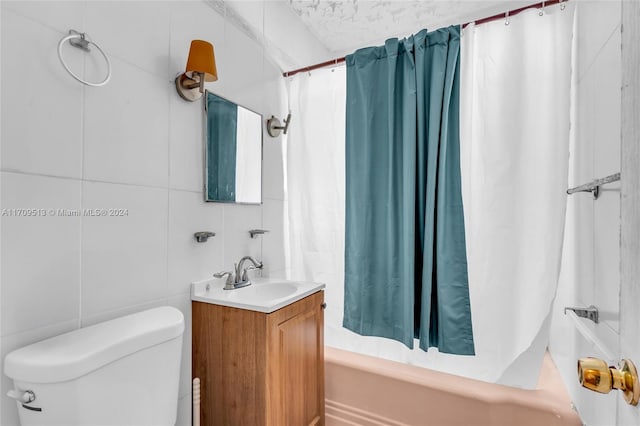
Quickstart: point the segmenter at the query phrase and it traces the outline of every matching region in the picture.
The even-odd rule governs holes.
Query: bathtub
[[[326,426],[406,426],[410,425],[431,426],[583,426],[578,416],[571,408],[569,397],[552,360],[547,353],[536,390],[524,390],[475,380],[325,346],[325,368]]]

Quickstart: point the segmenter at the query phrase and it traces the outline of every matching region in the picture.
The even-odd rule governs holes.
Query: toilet
[[[17,401],[20,422],[24,426],[74,426],[104,425],[115,426],[134,425],[173,426],[176,420],[184,317],[178,309],[165,306],[137,313],[76,330],[10,352],[4,359],[4,373],[13,380],[14,388],[6,394]]]

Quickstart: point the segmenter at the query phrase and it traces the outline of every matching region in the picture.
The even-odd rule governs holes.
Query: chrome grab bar
[[[570,195],[574,193],[581,192],[591,192],[594,199],[598,198],[600,190],[600,186],[617,181],[621,179],[621,173],[616,173],[605,178],[597,179],[589,183],[578,186],[573,188],[567,189],[566,193]]]

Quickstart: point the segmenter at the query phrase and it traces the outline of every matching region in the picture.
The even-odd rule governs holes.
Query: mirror
[[[262,116],[206,90],[205,97],[205,174],[204,178],[205,186],[205,201],[251,204],[260,204],[262,200]]]

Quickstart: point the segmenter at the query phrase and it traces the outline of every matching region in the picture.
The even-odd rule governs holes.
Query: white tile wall
[[[618,26],[618,31],[614,32],[600,50],[597,60],[592,64],[589,76],[593,75],[596,88],[593,101],[595,122],[594,129],[594,161],[593,165],[595,174],[604,176],[612,174],[620,171],[621,145],[619,140],[621,131],[621,51],[621,33]]]
[[[621,145],[620,141],[621,129],[621,36],[620,27],[616,25],[617,31],[611,34],[601,49],[588,74],[593,74],[598,88],[596,94],[594,115],[595,127],[593,161],[594,177],[605,176],[620,172],[621,164]],[[595,300],[602,313],[602,321],[616,332],[619,332],[620,292],[620,194],[621,182],[602,187],[600,197],[594,204],[594,260]]]
[[[204,161],[203,146],[205,136],[204,130],[201,126],[201,117],[193,112],[193,105],[184,101],[178,97],[170,96],[169,109],[170,113],[169,124],[169,182],[172,189],[191,191],[202,193],[204,187],[203,168]],[[199,101],[197,105],[202,105]]]
[[[169,2],[157,1],[148,2],[114,1],[87,1],[85,15],[85,25],[87,33],[112,55],[146,71],[165,78],[168,70],[170,24],[169,7]],[[137,93],[148,93],[144,90]],[[133,83],[139,82],[134,79]]]
[[[202,1],[156,2],[51,1],[47,2],[1,1],[2,154],[1,163],[2,208],[126,209],[126,216],[13,218],[2,216],[1,328],[2,356],[16,348],[62,332],[161,305],[177,306],[187,317],[181,371],[178,425],[191,424],[191,336],[189,283],[223,269],[231,269],[243,254],[265,259],[268,268],[282,270],[282,199],[282,140],[264,138],[265,206],[204,203],[202,192],[203,103],[186,103],[175,93],[173,79],[185,66],[190,40],[203,39],[214,43],[220,79],[206,87],[265,116],[286,114],[286,97],[280,71],[263,58],[263,49]],[[65,73],[56,56],[56,45],[70,28],[85,31],[108,52],[113,68],[111,81],[102,88],[84,87]],[[72,68],[92,81],[104,77],[104,61],[96,51],[88,54],[67,47],[63,50]],[[3,396],[0,424],[17,424],[16,406]],[[193,232],[210,230],[218,234],[206,243],[196,244]],[[249,239],[249,228],[270,228],[269,236]],[[0,395],[12,385],[3,374]]]
[[[169,99],[171,86],[166,80],[120,60],[114,56],[112,60],[113,75],[109,84],[103,87],[85,89],[85,134],[84,175],[85,179],[163,187],[168,186],[168,129]]]
[[[285,202],[280,200],[265,199],[263,207],[263,221],[264,227],[270,231],[261,237],[262,239],[263,260],[265,267],[263,272],[270,276],[278,273],[281,277],[284,273],[285,265],[284,243],[285,233],[284,223],[285,211]]]
[[[69,1],[3,1],[3,13],[9,10],[15,12],[36,22],[40,25],[48,27],[63,34],[67,33],[70,28],[79,31],[84,31],[84,2],[79,2],[76,0]]]
[[[264,68],[269,62],[263,58],[263,50],[243,32],[233,26],[227,25],[225,29],[225,36],[224,40],[225,48],[222,52],[218,67],[219,77],[221,84],[212,89],[221,95],[238,103],[253,111],[262,112],[264,97],[263,88],[265,84],[265,78]]]
[[[167,254],[168,190],[107,183],[83,182],[83,205],[87,208],[100,211],[100,214],[120,213],[121,208],[124,216],[83,216],[82,245],[82,316],[90,316],[131,304],[136,304],[161,298],[167,295]]]
[[[283,156],[284,138],[282,134],[275,138],[269,137],[266,132],[263,137],[263,160],[264,164],[263,173],[263,195],[265,199],[280,200],[285,200],[285,191],[284,187],[285,183],[284,175],[285,159]],[[286,117],[286,112],[277,118],[282,122]],[[273,108],[274,111],[281,111],[281,108]],[[298,118],[296,116],[292,121]]]
[[[1,312],[2,336],[28,331],[53,324],[79,319],[80,278],[80,251],[81,217],[56,216],[56,209],[81,209],[81,182],[76,180],[3,172],[1,176],[2,217]],[[39,216],[21,216],[34,213]]]
[[[579,81],[587,74],[605,44],[610,37],[615,37],[617,32],[619,38],[621,19],[621,1],[597,0],[583,0],[577,9],[578,31],[576,35],[577,39],[578,59],[577,73]]]
[[[224,209],[225,230],[224,231],[224,264],[225,268],[229,268],[243,256],[248,255],[258,259],[261,257],[261,244],[262,240],[259,236],[255,238],[251,239],[248,231],[251,229],[258,229],[262,228],[262,224],[261,209],[251,205],[225,204]]]
[[[215,273],[231,266],[232,259],[225,263],[224,257],[226,229],[224,225],[223,212],[224,206],[218,203],[203,203],[203,193],[179,191],[171,191],[169,197],[169,218],[168,283],[169,287],[168,294],[173,295],[189,293],[189,286],[191,282],[198,281]],[[199,243],[195,240],[194,233],[201,231],[209,231],[217,234],[205,243]]]
[[[124,316],[158,307],[167,305],[167,299],[165,297],[145,302],[139,304],[129,305],[111,310],[101,312],[98,314],[87,316],[83,316],[81,320],[81,327],[85,327]]]
[[[82,130],[78,123],[82,116],[82,87],[73,81],[59,63],[57,56],[57,43],[65,35],[10,11],[2,11],[2,32],[10,36],[2,36],[2,100],[8,104],[2,110],[2,169],[81,178],[82,140]],[[82,57],[78,52],[65,49],[64,54],[69,66],[80,74],[82,70]],[[38,125],[30,124],[33,119]]]

